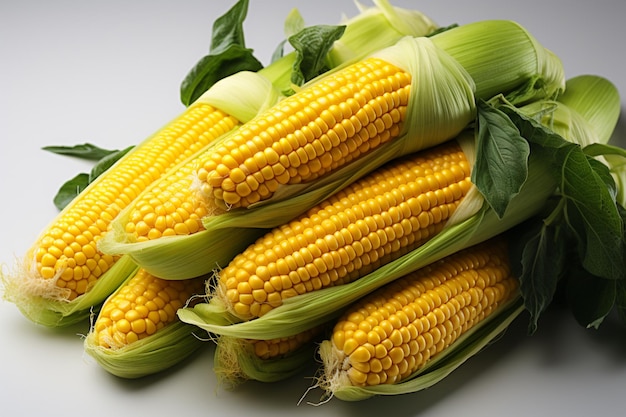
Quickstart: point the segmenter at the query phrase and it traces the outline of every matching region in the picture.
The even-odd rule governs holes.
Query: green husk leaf
[[[95,359],[98,364],[108,372],[118,377],[128,379],[135,379],[167,370],[180,363],[207,345],[207,335],[196,327],[180,322],[174,322],[160,329],[155,334],[118,349],[111,349],[98,346],[96,339],[97,335],[93,331],[88,334],[84,341],[85,352]]]
[[[387,0],[373,0],[374,6],[368,7],[357,1],[355,3],[359,10],[359,15],[349,20],[340,22],[346,26],[343,36],[335,42],[327,57],[328,64],[332,68],[341,66],[347,63],[356,61],[365,57],[360,51],[367,49],[372,52],[380,50],[394,44],[401,38],[405,36],[416,37],[429,35],[438,29],[438,25],[420,11],[392,6]]]
[[[615,85],[604,77],[593,75],[580,75],[567,80],[565,92],[558,97],[558,101],[566,105],[568,108],[573,109],[585,120],[595,133],[597,137],[595,143],[606,144],[611,137],[621,113],[621,107],[620,96]],[[581,143],[582,147],[590,143]]]
[[[527,102],[554,97],[565,89],[564,68],[559,58],[540,44],[525,28],[515,22],[503,20],[484,20],[456,27],[431,37],[434,43],[449,54],[471,75],[476,87],[476,97],[487,100],[498,94],[518,92],[516,101],[508,100],[515,105],[521,105]],[[527,94],[519,94],[525,90]]]
[[[612,176],[615,183],[616,190],[616,194],[615,198],[618,205],[622,207],[626,206],[626,149],[615,146],[602,144],[592,144],[587,146],[583,149],[586,155],[597,157],[601,157],[605,160],[609,167],[611,176]],[[624,223],[624,219],[622,215],[622,220]]]
[[[106,253],[124,254],[129,256],[151,274],[155,276],[164,276],[171,280],[178,280],[187,279],[206,274],[224,267],[235,255],[261,236],[263,229],[239,227],[232,229],[219,229],[203,230],[190,235],[169,236],[143,242],[127,242],[125,236],[118,236],[118,233],[124,234],[123,230],[119,229],[117,222],[112,230],[99,242],[99,249]]]
[[[626,324],[626,280],[616,281],[616,308],[618,316],[623,324]]]
[[[624,150],[604,143],[611,137],[610,132],[617,122],[618,94],[614,86],[600,77],[581,76],[568,80],[561,107],[556,103],[534,103],[525,107],[527,116],[506,105],[502,108],[530,141],[534,153],[541,156],[553,166],[553,175],[559,182],[559,191],[548,218],[538,218],[524,226],[530,233],[520,235],[517,244],[521,272],[516,273],[523,284],[521,290],[531,317],[529,329],[532,333],[536,327],[538,318],[555,293],[555,281],[562,281],[575,317],[584,326],[598,327],[613,304],[619,284],[612,285],[604,281],[612,280],[623,281],[626,252],[623,209],[616,199],[623,191],[619,168],[610,170],[602,162],[609,158],[624,160]],[[540,126],[538,120],[553,129],[553,132]],[[520,256],[525,250],[534,256]],[[533,234],[533,230],[540,230],[539,234]],[[551,239],[555,244],[548,244]]]

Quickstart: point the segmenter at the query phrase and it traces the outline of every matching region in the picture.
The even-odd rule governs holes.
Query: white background
[[[87,324],[60,330],[41,328],[24,319],[13,304],[0,301],[0,416],[140,416],[203,415],[216,416],[255,415],[396,416],[587,416],[619,415],[626,407],[626,330],[611,319],[598,331],[581,329],[564,309],[554,308],[542,319],[538,333],[527,337],[525,317],[519,318],[499,341],[434,388],[416,394],[351,403],[334,400],[320,407],[296,404],[311,382],[314,367],[287,381],[268,385],[249,383],[232,392],[219,388],[212,373],[212,346],[171,372],[134,381],[113,378],[83,354],[80,334],[87,332]],[[178,98],[178,87],[187,70],[208,51],[212,22],[235,1],[110,1],[106,2],[13,0],[0,2],[0,263],[6,269],[33,244],[38,234],[57,213],[51,200],[62,182],[90,166],[82,162],[41,151],[42,146],[91,142],[107,148],[121,148],[140,142],[184,109]],[[441,25],[494,18],[515,19],[563,59],[567,77],[585,73],[599,74],[613,81],[626,98],[626,59],[624,54],[626,3],[621,0],[584,2],[527,0],[516,2],[490,0],[458,1],[396,1],[394,5],[420,9]],[[247,44],[265,64],[282,36],[282,21],[292,7],[298,7],[308,24],[337,23],[343,13],[353,17],[357,10],[350,0],[272,1],[252,0],[245,26]],[[623,145],[626,135],[623,116],[619,128]],[[315,401],[319,391],[306,398]]]

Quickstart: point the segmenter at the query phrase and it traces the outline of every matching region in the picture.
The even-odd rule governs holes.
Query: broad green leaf
[[[551,303],[557,290],[557,285],[562,275],[565,264],[566,241],[560,235],[558,226],[550,225],[542,221],[531,221],[523,224],[512,233],[517,238],[511,239],[511,256],[514,274],[520,279],[520,288],[525,308],[530,314],[529,333],[534,333],[537,328],[539,318]]]
[[[118,150],[112,150],[104,149],[89,143],[85,143],[72,146],[46,146],[41,149],[58,154],[76,157],[81,159],[94,160],[99,160],[112,153],[118,152]]]
[[[220,54],[234,44],[241,45],[245,45],[243,27],[243,23],[247,15],[249,0],[239,0],[236,4],[223,15],[219,17],[214,21],[210,48],[210,52],[214,54]]]
[[[605,185],[606,176],[599,174],[596,170],[598,164],[590,163],[589,159],[580,148],[574,147],[563,162],[563,175],[561,187],[562,196],[566,201],[565,212],[570,231],[576,238],[578,246],[578,251],[584,267],[589,273],[608,279],[617,279],[623,275],[625,266],[623,256],[623,231],[622,221],[610,190]]]
[[[291,79],[292,83],[299,86],[321,74],[327,70],[326,57],[334,42],[342,36],[345,30],[345,26],[318,25],[302,29],[297,33],[289,37],[288,40],[293,47],[297,54]]]
[[[53,200],[56,207],[61,210],[66,206],[79,194],[88,186],[89,182],[89,175],[85,173],[80,173],[74,177],[63,184],[55,196]]]
[[[503,107],[502,109],[512,120],[522,135],[546,155],[552,158],[556,173],[559,177],[561,197],[564,201],[565,218],[570,232],[576,239],[578,251],[583,267],[591,274],[610,279],[617,279],[624,274],[625,262],[623,256],[624,250],[623,225],[613,193],[614,187],[606,187],[610,180],[604,168],[585,153],[579,145],[567,141],[557,134],[542,126],[536,121],[523,115],[511,108]]]
[[[539,122],[522,114],[514,108],[507,106],[503,106],[498,108],[505,113],[513,123],[519,131],[520,135],[525,138],[528,142],[536,144],[550,151],[555,154],[559,151],[564,149],[567,151],[572,147],[576,145],[566,140],[548,128],[544,126]]]
[[[603,182],[613,202],[616,202],[617,192],[618,194],[617,185],[614,179],[608,166],[596,159],[586,154],[589,163],[592,170],[597,174],[599,180]]]
[[[247,14],[248,0],[241,0],[222,16],[215,20],[213,27],[211,46],[209,54],[201,58],[189,72],[181,83],[180,92],[181,101],[186,106],[190,105],[216,82],[225,77],[244,70],[253,71],[259,71],[263,66],[253,55],[253,51],[245,47],[243,32],[243,22]]]
[[[477,106],[478,114],[478,127],[476,161],[472,173],[471,179],[483,196],[499,217],[502,217],[511,199],[518,194],[528,175],[528,169],[527,165],[530,148],[528,143],[520,134],[518,130],[505,113],[480,100]]]

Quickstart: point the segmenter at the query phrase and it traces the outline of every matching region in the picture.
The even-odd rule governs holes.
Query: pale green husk
[[[235,118],[239,121],[243,123],[247,122],[261,112],[274,105],[281,98],[281,93],[275,87],[269,79],[258,73],[247,71],[240,71],[215,83],[212,87],[200,96],[193,105],[197,103],[203,103],[208,104]],[[194,155],[199,155],[200,151]]]
[[[476,87],[477,98],[488,99],[502,92],[515,91],[509,101],[517,105],[540,99],[553,97],[565,89],[565,78],[563,65],[558,57],[539,43],[525,28],[513,21],[488,20],[470,23],[438,34],[432,37],[433,42],[448,53],[464,67],[467,72],[471,74]],[[529,82],[520,84],[520,79]],[[481,54],[486,52],[487,56]]]
[[[567,80],[565,91],[554,100],[540,100],[520,107],[523,113],[536,119],[559,135],[584,147],[588,145],[598,143],[603,144],[608,143],[620,115],[620,99],[616,87],[609,81],[603,77],[592,75],[582,75]]]
[[[566,88],[563,94],[559,95],[558,101],[566,105],[566,108],[573,109],[588,123],[596,134],[597,140],[590,143],[607,143],[611,137],[620,116],[621,106],[619,93],[615,85],[607,79],[600,76],[587,74],[574,77],[567,80],[566,84]],[[590,142],[581,143],[582,147]],[[602,106],[597,104],[602,102]]]
[[[84,350],[106,371],[118,377],[128,379],[134,379],[158,373],[170,368],[180,363],[202,348],[208,346],[205,340],[207,335],[196,327],[178,321],[169,324],[161,329],[155,334],[118,349],[106,348],[97,345],[96,333],[91,331],[84,340]]]
[[[183,361],[205,345],[209,335],[197,327],[176,320],[160,329],[154,334],[124,346],[106,347],[98,345],[98,336],[94,326],[98,316],[94,313],[91,318],[93,324],[83,342],[84,351],[94,359],[106,371],[116,376],[127,379],[134,379],[157,373],[166,370]],[[137,266],[135,271],[108,296],[103,305],[107,303],[109,299],[115,297],[136,274]],[[124,259],[131,259],[125,255]],[[193,296],[192,301],[197,300]]]
[[[368,7],[355,1],[360,14],[349,20],[345,20],[341,23],[347,25],[342,37],[333,44],[333,48],[326,57],[330,68],[336,68],[363,58],[370,53],[363,54],[362,51],[377,51],[395,43],[403,36],[419,37],[427,35],[438,29],[438,25],[427,16],[416,10],[405,9],[393,6],[387,0],[374,0],[375,7]]]

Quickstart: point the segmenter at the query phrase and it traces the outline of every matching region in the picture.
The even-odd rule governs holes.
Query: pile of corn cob
[[[249,379],[271,382],[289,377],[319,357],[322,365],[316,381],[325,399],[359,400],[372,396],[416,392],[439,381],[492,340],[525,310],[530,312],[532,330],[559,285],[575,291],[592,276],[595,288],[612,289],[615,302],[589,316],[574,311],[582,325],[598,326],[611,311],[625,312],[624,219],[625,150],[607,144],[618,118],[621,103],[613,84],[597,75],[565,79],[561,61],[521,26],[511,21],[485,21],[441,28],[420,12],[395,8],[383,0],[338,26],[303,28],[289,39],[297,50],[282,56],[264,69],[255,64],[228,74],[206,74],[206,63],[219,57],[204,57],[182,85],[181,98],[188,107],[179,117],[128,152],[94,180],[60,212],[12,272],[2,274],[3,295],[34,322],[53,328],[89,320],[92,328],[84,341],[85,350],[109,372],[122,378],[137,378],[172,367],[208,343],[215,343],[214,372],[230,387]],[[327,37],[323,66],[312,69],[298,45],[314,32]],[[570,266],[561,261],[573,241],[578,249]],[[247,1],[239,1],[228,13],[246,15]],[[569,274],[566,267],[576,267],[585,273]]]

